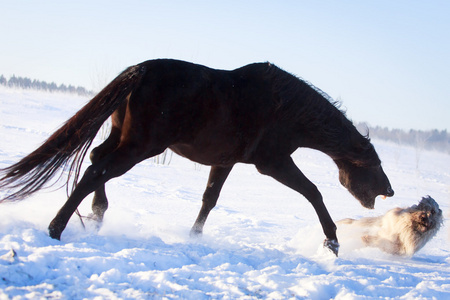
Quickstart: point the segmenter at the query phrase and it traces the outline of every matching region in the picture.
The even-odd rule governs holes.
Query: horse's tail
[[[119,75],[51,136],[40,147],[17,163],[0,171],[0,189],[7,188],[14,192],[2,198],[0,202],[18,200],[22,199],[39,190],[58,172],[61,176],[64,169],[70,165],[67,185],[73,172],[75,186],[79,174],[81,165],[88,149],[102,125],[107,119],[127,97],[131,93],[138,87],[145,72],[145,66],[137,65],[128,68]]]

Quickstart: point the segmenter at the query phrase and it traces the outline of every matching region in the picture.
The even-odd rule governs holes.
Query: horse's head
[[[362,205],[367,208],[374,209],[375,198],[380,195],[385,198],[393,196],[394,192],[387,177],[382,168],[381,165],[369,166],[358,166],[350,163],[348,164],[338,164],[339,170],[339,179],[342,185],[347,188],[350,193],[357,199],[359,200]]]

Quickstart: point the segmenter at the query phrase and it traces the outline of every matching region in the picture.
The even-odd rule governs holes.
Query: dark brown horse
[[[270,176],[300,193],[309,200],[318,215],[326,237],[324,245],[337,254],[339,245],[336,234],[336,227],[323,202],[322,197],[316,186],[304,176],[294,163],[290,156],[298,147],[307,147],[324,152],[334,160],[339,169],[339,180],[366,208],[373,208],[376,195],[390,196],[394,193],[387,177],[381,168],[379,158],[369,139],[361,135],[347,118],[324,94],[305,82],[269,63],[252,64],[232,71],[215,70],[199,65],[180,61],[163,59],[147,61],[127,69],[115,79],[50,137],[42,146],[16,164],[3,170],[0,187],[13,189],[12,193],[3,200],[19,200],[38,190],[65,166],[69,166],[74,178],[73,190],[67,201],[49,225],[49,233],[52,238],[59,239],[70,218],[84,198],[95,191],[92,207],[94,215],[101,222],[108,205],[105,190],[105,182],[121,175],[143,160],[161,153],[167,148],[194,161],[212,166],[199,215],[191,231],[191,235],[200,235],[209,212],[215,206],[222,187],[234,164],[239,162],[254,164],[261,173]],[[112,119],[111,133],[105,142],[90,153],[92,164],[78,181],[82,161],[101,126],[110,115]]]

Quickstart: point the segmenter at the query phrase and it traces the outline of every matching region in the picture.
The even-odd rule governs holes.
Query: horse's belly
[[[198,148],[193,145],[185,144],[177,144],[170,146],[170,149],[176,153],[193,161],[206,165],[210,165],[229,166],[233,165],[237,162],[242,161],[243,155],[238,149],[230,147],[230,145],[223,147],[220,145],[213,147],[204,147]]]

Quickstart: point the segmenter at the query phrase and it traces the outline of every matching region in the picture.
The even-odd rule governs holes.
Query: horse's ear
[[[370,131],[368,125],[365,123],[360,123],[355,126],[355,127],[358,131],[364,137],[368,140],[370,141],[369,134],[370,136]]]
[[[350,144],[353,145],[353,146],[357,153],[361,153],[366,151],[370,149],[371,146],[370,139],[359,134],[353,133],[350,137]]]

